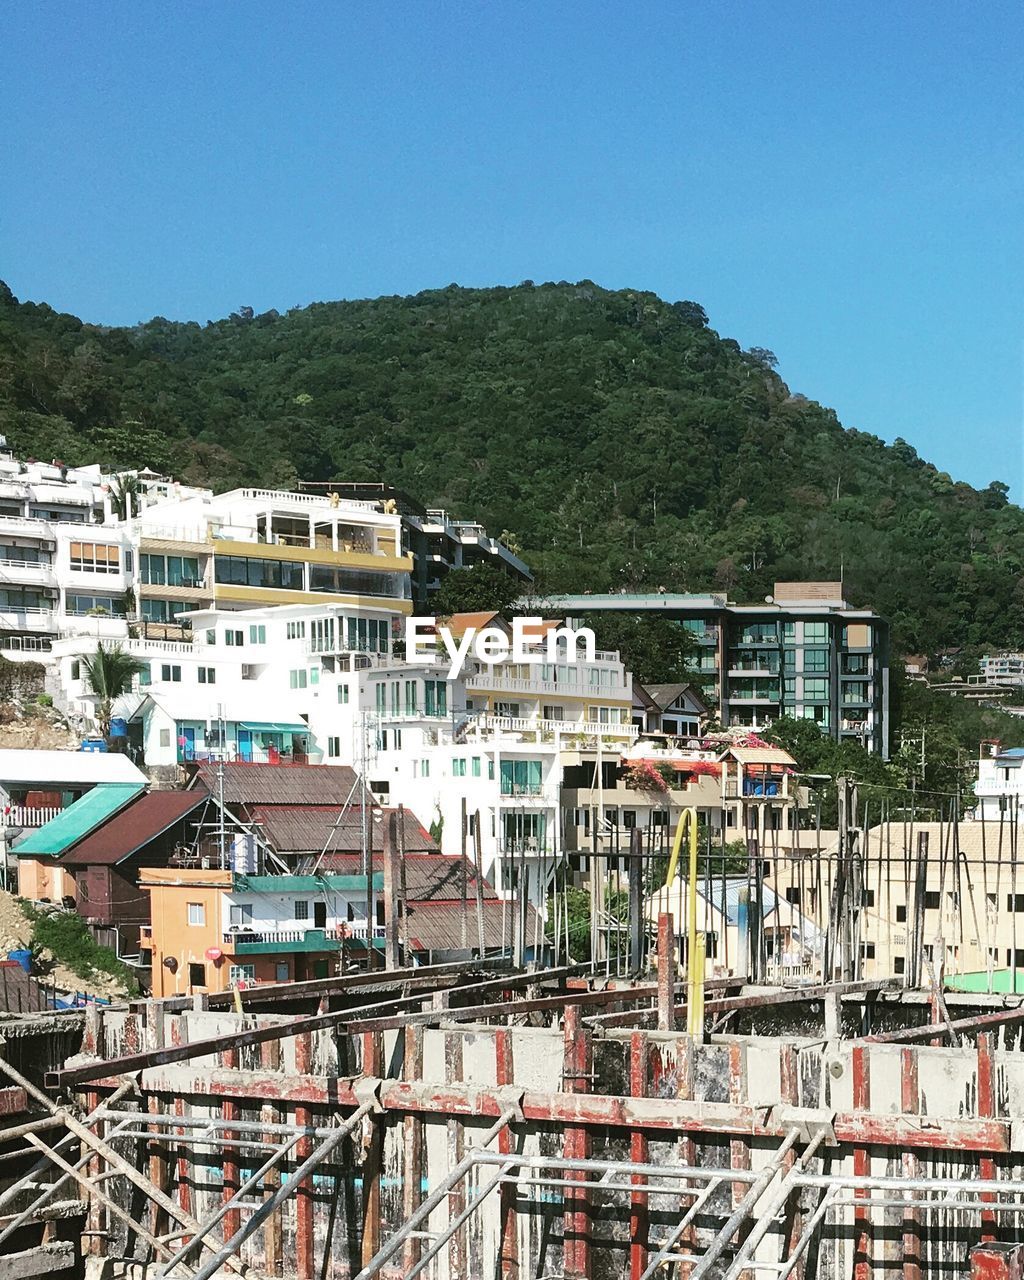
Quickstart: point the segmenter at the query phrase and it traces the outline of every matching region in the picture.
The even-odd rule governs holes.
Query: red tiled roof
[[[141,796],[73,846],[61,859],[62,865],[114,865],[137,851],[194,810],[209,802],[209,796],[204,791],[153,791]]]
[[[256,805],[250,811],[251,819],[271,846],[279,853],[360,853],[362,846],[362,816],[358,803],[348,806],[329,806]],[[437,845],[412,812],[404,810],[404,847],[407,852],[438,852]],[[367,840],[373,850],[383,851],[384,826],[388,814],[397,811],[373,806],[367,810]]]

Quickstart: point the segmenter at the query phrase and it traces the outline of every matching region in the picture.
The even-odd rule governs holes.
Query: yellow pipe
[[[676,873],[684,835],[689,832],[688,854],[689,858],[687,960],[687,1031],[690,1036],[702,1036],[704,1020],[705,937],[697,929],[698,831],[697,811],[689,806],[682,811],[676,829],[666,880],[666,891],[670,888]]]

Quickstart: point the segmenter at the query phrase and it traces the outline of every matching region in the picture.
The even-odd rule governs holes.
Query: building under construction
[[[640,1280],[728,1278],[1019,1277],[1024,1273],[1024,999],[1014,993],[948,991],[933,964],[909,975],[864,978],[856,954],[867,841],[844,819],[839,850],[817,871],[838,917],[820,940],[820,977],[789,980],[765,964],[765,882],[779,871],[756,849],[748,869],[746,971],[684,977],[692,935],[663,910],[648,933],[645,904],[634,896],[623,945],[597,965],[564,963],[561,953],[519,967],[506,955],[479,955],[429,967],[401,967],[392,948],[387,969],[78,1012],[11,1015],[1,1026],[0,1280],[48,1275],[339,1280],[425,1276],[430,1280]],[[910,884],[929,885],[911,864]]]

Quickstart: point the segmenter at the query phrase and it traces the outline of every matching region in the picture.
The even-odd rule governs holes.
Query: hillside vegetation
[[[777,578],[837,578],[841,565],[853,601],[873,604],[893,620],[897,645],[917,652],[956,644],[1019,644],[1024,624],[1024,517],[998,481],[979,491],[939,471],[906,444],[843,428],[832,410],[790,392],[766,350],[745,351],[710,328],[701,306],[632,291],[610,292],[585,282],[439,291],[254,315],[248,308],[205,326],[156,319],[131,329],[104,329],[15,298],[0,284],[0,428],[24,455],[168,469],[195,482],[289,485],[302,480],[387,478],[420,499],[512,532],[545,589],[723,588],[742,601],[762,598]]]

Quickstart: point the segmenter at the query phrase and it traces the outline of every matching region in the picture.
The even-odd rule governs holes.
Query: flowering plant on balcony
[[[674,779],[674,771],[669,765],[645,760],[639,760],[630,764],[623,775],[626,788],[655,793],[665,793]]]

